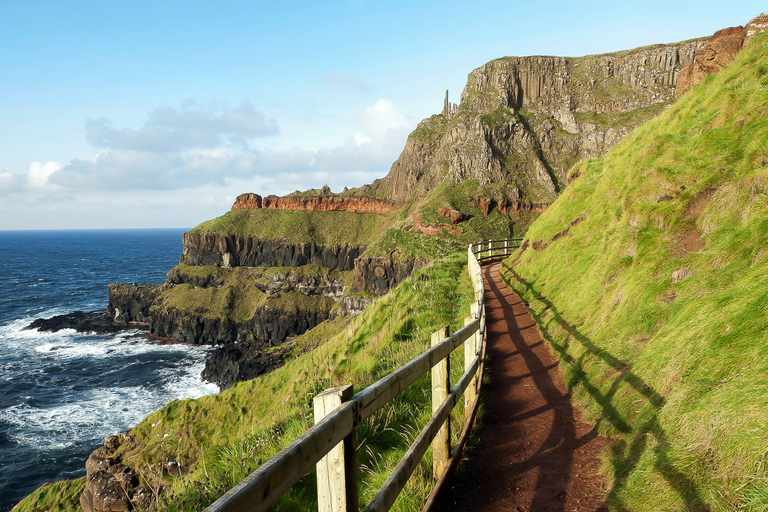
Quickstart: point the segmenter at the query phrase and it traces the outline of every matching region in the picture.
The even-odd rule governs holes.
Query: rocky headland
[[[293,349],[294,338],[330,319],[361,313],[376,297],[387,293],[420,267],[473,241],[519,234],[568,186],[568,170],[581,159],[602,156],[641,124],[660,113],[705,76],[725,65],[755,32],[768,26],[764,16],[743,27],[718,32],[714,37],[579,58],[541,56],[506,57],[489,62],[470,73],[459,104],[450,104],[446,93],[443,111],[419,123],[387,176],[361,188],[332,195],[328,189],[280,197],[240,194],[229,212],[184,234],[180,265],[170,270],[165,283],[154,285],[109,285],[109,322],[119,327],[145,326],[153,336],[188,343],[218,345],[202,375],[224,389],[280,367]],[[127,438],[110,439],[89,458],[87,486],[80,503],[85,511],[128,510],[143,503],[144,490],[135,471],[120,460],[120,446],[135,442]],[[169,476],[179,469],[172,465],[164,469]],[[103,324],[104,313],[92,317]],[[72,325],[82,321],[75,314]]]

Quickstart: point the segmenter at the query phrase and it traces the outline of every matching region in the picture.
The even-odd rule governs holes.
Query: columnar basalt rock
[[[292,244],[282,239],[261,239],[254,237],[217,233],[203,233],[189,232],[183,234],[182,241],[183,247],[180,263],[192,265],[215,265],[227,268],[239,266],[268,267],[279,267],[300,266],[308,264],[317,263],[329,268],[345,271],[354,269],[354,260],[363,252],[364,247],[347,245],[341,246],[329,246],[299,243]]]
[[[396,200],[427,193],[445,180],[456,183],[473,179],[481,186],[501,183],[514,192],[505,199],[523,204],[549,205],[565,186],[568,169],[581,158],[600,156],[675,98],[675,87],[681,67],[693,62],[694,53],[706,43],[704,38],[680,43],[645,47],[625,52],[577,58],[553,57],[509,57],[491,61],[470,74],[457,109],[424,120],[409,137],[404,149],[386,177],[374,183],[374,189],[391,191],[390,197]]]

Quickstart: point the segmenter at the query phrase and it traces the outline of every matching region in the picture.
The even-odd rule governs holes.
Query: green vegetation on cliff
[[[285,366],[253,380],[239,383],[215,396],[172,402],[149,416],[127,432],[134,441],[124,441],[115,454],[138,471],[150,486],[160,481],[169,487],[156,509],[163,510],[202,509],[293,440],[313,424],[312,397],[324,389],[343,384],[352,384],[360,390],[407,362],[428,347],[431,332],[448,323],[453,331],[463,326],[463,318],[468,315],[472,294],[466,270],[466,255],[462,252],[418,271],[389,294],[376,300],[365,312],[351,320],[340,318],[324,323],[294,340],[296,347]],[[357,435],[362,507],[372,498],[429,417],[430,382],[428,374],[407,390],[405,394],[358,427]],[[420,463],[394,510],[420,510],[431,489],[432,479],[430,458]],[[314,473],[309,473],[277,506],[277,510],[316,510]],[[69,497],[62,505],[45,486],[21,502],[19,511],[42,510],[57,506],[61,510],[75,510]],[[83,487],[80,479],[54,484],[55,495],[68,497],[77,494]],[[168,459],[181,463],[185,473],[181,478],[170,477],[160,469]],[[463,370],[463,351],[456,351],[452,378],[455,383]],[[454,433],[460,430],[463,414],[459,406],[453,415]]]
[[[378,233],[392,223],[392,218],[386,215],[350,212],[323,212],[263,209],[232,210],[221,216],[201,224],[191,231],[198,233],[221,233],[237,235],[248,235],[263,239],[285,239],[290,243],[312,243],[331,246],[348,245],[366,246]]]
[[[764,510],[768,508],[768,430],[765,426],[768,409],[768,248],[768,34],[759,34],[720,74],[712,75],[658,117],[638,129],[603,158],[585,161],[571,171],[575,179],[563,194],[527,231],[528,243],[504,264],[504,277],[528,303],[546,337],[559,354],[568,385],[602,431],[617,439],[606,459],[612,480],[608,503],[614,510]]]

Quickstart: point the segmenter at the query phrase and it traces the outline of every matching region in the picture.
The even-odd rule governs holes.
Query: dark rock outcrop
[[[383,295],[409,277],[414,270],[421,267],[423,263],[418,260],[411,259],[400,261],[391,258],[381,257],[364,257],[356,259],[355,266],[355,273],[351,287],[352,293],[370,292],[377,296]]]
[[[108,285],[109,301],[108,311],[116,323],[126,325],[137,323],[147,325],[151,322],[150,310],[160,294],[169,288],[169,284],[153,285],[133,285],[117,283],[112,283]]]
[[[286,354],[293,348],[291,343],[266,351],[262,343],[254,342],[246,342],[235,344],[228,344],[217,348],[207,360],[201,378],[216,383],[222,390],[227,389],[238,382],[252,379],[281,367],[284,363]]]
[[[54,332],[64,329],[73,329],[79,332],[87,333],[106,334],[118,332],[126,328],[126,325],[117,324],[113,320],[111,315],[105,310],[100,310],[88,312],[78,311],[70,313],[59,315],[46,319],[37,319],[24,329],[36,329],[41,331]]]
[[[212,318],[173,308],[155,307],[152,311],[150,321],[150,334],[160,338],[166,338],[185,343],[214,345],[257,340],[273,346],[284,342],[287,338],[301,334],[329,318],[331,309],[330,305],[326,310],[298,310],[289,311],[267,306],[258,309],[251,320],[243,322],[236,322],[229,318]]]
[[[182,235],[183,251],[179,262],[191,265],[215,265],[227,268],[236,266],[275,267],[300,266],[317,263],[329,268],[345,271],[353,269],[355,260],[365,248],[351,245],[337,246],[326,246],[306,243],[297,243],[293,244],[281,239],[276,240],[217,233],[205,233],[187,232]]]
[[[151,504],[153,497],[152,491],[147,487],[141,486],[139,476],[135,470],[122,463],[120,455],[115,455],[116,450],[125,439],[125,433],[118,436],[110,436],[106,438],[103,446],[93,451],[86,462],[86,483],[85,488],[80,498],[80,505],[85,512],[120,512],[146,508]]]

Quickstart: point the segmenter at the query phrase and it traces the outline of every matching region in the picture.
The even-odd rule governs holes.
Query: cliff
[[[386,177],[374,183],[372,188],[395,200],[431,193],[444,181],[456,184],[475,179],[479,186],[496,186],[496,199],[524,205],[551,203],[567,184],[566,173],[573,164],[584,158],[601,156],[638,126],[666,108],[675,99],[675,89],[680,70],[693,61],[695,52],[704,46],[706,38],[678,43],[645,47],[623,52],[575,58],[538,56],[528,57],[507,57],[491,61],[470,73],[459,105],[423,121],[409,137],[403,151]]]
[[[615,439],[603,459],[612,476],[608,507],[612,510],[658,511],[663,510],[767,510],[765,465],[768,357],[765,277],[768,273],[768,200],[768,72],[768,34],[755,35],[731,63],[687,92],[670,109],[637,130],[604,157],[583,162],[573,169],[574,179],[558,200],[529,228],[524,246],[503,266],[502,275],[528,305],[542,331],[561,356],[560,368],[570,381],[569,390],[587,408],[586,415],[599,420],[601,432]]]
[[[259,194],[245,193],[238,196],[231,210],[248,209],[258,209],[262,208],[284,210],[320,211],[324,212],[337,211],[367,213],[392,214],[395,205],[391,202],[371,197],[357,196],[342,197],[333,195],[323,196],[289,196],[281,197],[270,195],[263,198]]]
[[[328,246],[311,243],[290,243],[283,239],[261,239],[256,237],[221,233],[205,233],[187,232],[182,235],[183,248],[179,263],[191,265],[214,265],[226,268],[241,266],[266,267],[295,267],[310,264],[320,264],[329,268],[344,271],[353,269],[355,259],[363,252],[364,247],[354,245]]]
[[[717,31],[709,40],[706,45],[696,51],[694,61],[683,68],[680,73],[677,91],[678,96],[685,94],[695,85],[702,82],[706,76],[719,71],[734,60],[736,56],[748,43],[754,35],[768,29],[768,15],[762,15],[753,19],[745,26],[731,27]]]

